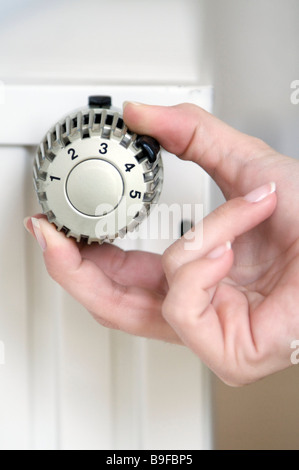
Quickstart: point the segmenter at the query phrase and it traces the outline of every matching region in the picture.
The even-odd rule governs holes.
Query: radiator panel
[[[35,91],[26,87],[8,87],[5,103],[1,105],[0,160],[1,189],[0,212],[2,220],[0,251],[0,340],[5,346],[5,363],[0,365],[0,449],[199,449],[211,447],[209,374],[198,358],[185,348],[130,336],[121,332],[108,330],[101,326],[77,303],[50,278],[44,266],[41,253],[36,243],[23,228],[23,217],[40,211],[33,189],[31,177],[35,146],[46,130],[40,122],[44,106],[49,106],[48,127],[58,117],[86,99],[87,94],[107,94],[107,88],[95,87],[71,87],[61,101],[65,87],[41,87]],[[167,204],[195,202],[202,204],[204,213],[210,209],[211,182],[202,170],[164,153],[166,179],[160,202]],[[168,104],[184,101],[196,102],[211,110],[211,89],[197,90],[171,87],[141,88],[133,89],[117,87],[109,90],[117,106],[128,97],[137,101],[158,102]],[[147,240],[141,237],[137,240],[117,242],[125,249],[144,249],[162,253],[172,240]],[[17,101],[28,105],[30,93],[34,94],[29,118],[20,105],[17,122],[14,126],[12,109]],[[178,174],[182,175],[180,186],[171,184]],[[173,238],[179,237],[179,224]],[[55,94],[55,106],[50,104]]]

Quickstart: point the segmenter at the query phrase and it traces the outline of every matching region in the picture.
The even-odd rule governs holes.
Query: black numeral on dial
[[[108,150],[108,145],[107,143],[103,143],[99,146],[102,148],[99,149],[99,153],[102,154],[106,154]]]
[[[134,164],[125,164],[126,172],[130,172],[136,165]]]
[[[77,156],[79,155],[76,155],[75,149],[71,148],[68,150],[68,154],[71,155],[71,159],[73,160],[79,157]]]
[[[129,192],[131,198],[135,199],[136,198],[140,199],[141,197],[141,192],[139,191],[132,190],[131,192],[130,190],[130,194]]]

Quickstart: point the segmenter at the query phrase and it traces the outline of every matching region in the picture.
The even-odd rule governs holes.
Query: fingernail
[[[127,105],[130,104],[136,106],[141,106],[142,104],[142,103],[130,101],[124,101],[123,106],[123,111]]]
[[[264,199],[271,194],[276,191],[276,186],[275,182],[271,182],[269,183],[264,185],[250,192],[246,195],[245,194],[244,198],[246,201],[254,203],[262,201]]]
[[[27,225],[29,220],[30,220],[30,217],[26,217],[23,222],[25,228],[30,234],[30,231]]]
[[[42,251],[44,251],[46,250],[47,246],[46,240],[42,232],[39,220],[35,218],[31,218],[32,224],[33,229],[35,237]]]
[[[207,258],[211,259],[215,259],[219,258],[231,249],[231,243],[232,242],[228,241],[224,244],[219,246],[213,250],[209,253],[208,252]]]

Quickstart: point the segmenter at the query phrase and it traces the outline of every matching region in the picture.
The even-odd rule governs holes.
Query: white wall
[[[204,58],[201,62],[204,66],[205,82],[214,85],[214,113],[222,119],[245,132],[260,137],[282,152],[299,159],[299,106],[291,103],[291,82],[299,79],[299,2],[295,0],[203,0],[201,4],[204,17]],[[215,448],[232,449],[298,449],[299,442],[298,437],[299,407],[296,393],[299,385],[298,368],[294,367],[243,389],[232,389],[215,380],[214,385]]]
[[[298,25],[299,11],[299,2],[295,0],[202,0],[204,19],[204,59],[202,60],[206,81],[215,86],[215,95],[214,112],[221,118],[243,131],[262,138],[280,151],[299,158],[299,144],[298,121],[299,105],[296,106],[290,102],[291,90],[290,85],[293,80],[299,79],[299,33]]]
[[[8,7],[6,0],[2,0],[3,15],[0,24],[0,51],[2,80],[57,81],[91,82],[112,84],[117,83],[185,84],[198,83],[198,65],[197,61],[200,47],[198,21],[198,2],[194,0],[125,0],[65,0],[61,1],[29,0],[11,0]]]

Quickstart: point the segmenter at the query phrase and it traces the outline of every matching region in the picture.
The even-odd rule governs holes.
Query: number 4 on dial
[[[135,167],[135,164],[125,164],[125,166],[126,170],[124,171],[129,172]]]

